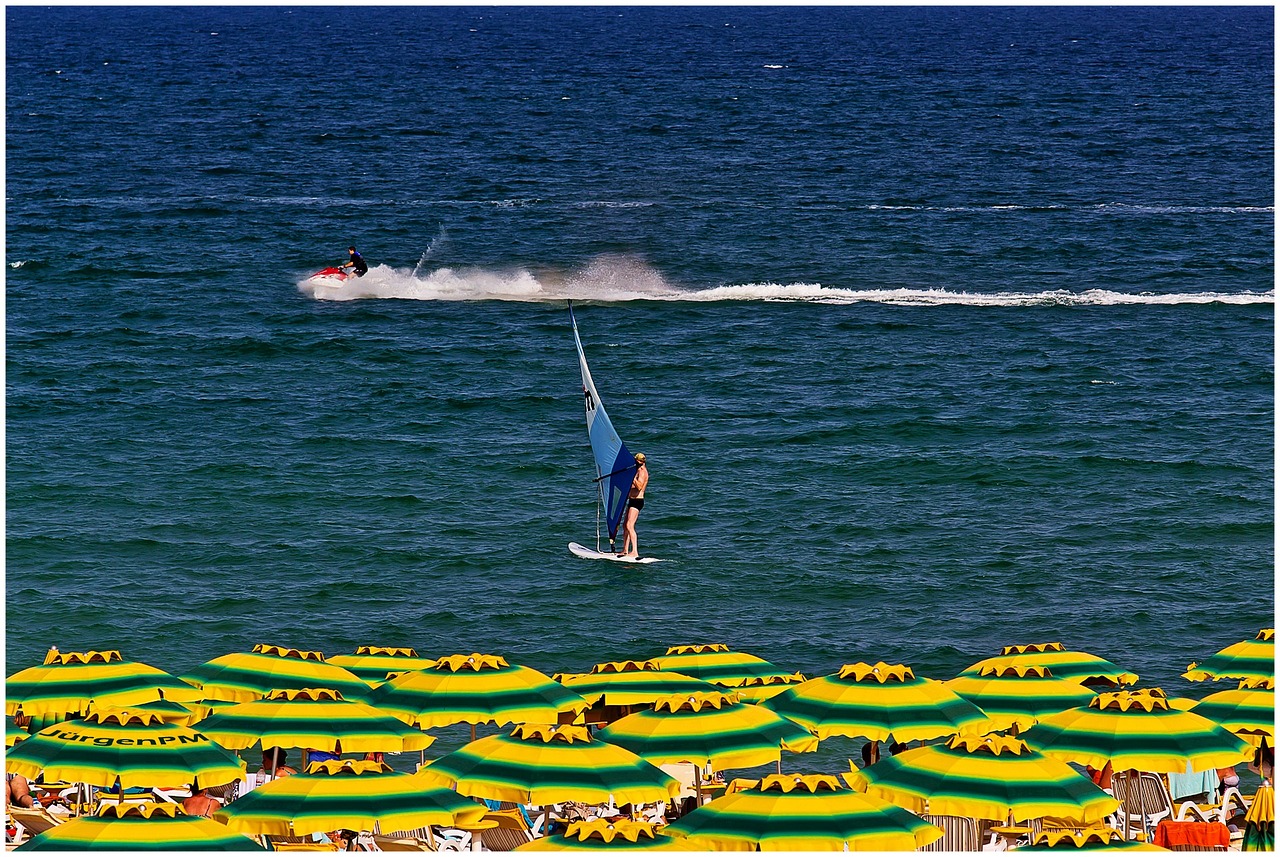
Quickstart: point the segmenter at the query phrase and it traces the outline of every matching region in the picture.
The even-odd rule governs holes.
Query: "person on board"
[[[368,270],[368,265],[361,255],[354,246],[348,248],[349,257],[349,261],[338,267],[343,268],[352,268],[356,276],[363,277]]]
[[[644,497],[649,479],[644,453],[635,453],[636,472],[629,493],[624,513],[624,546],[619,556],[631,559],[638,559],[638,539],[636,531],[636,523],[644,504]]]

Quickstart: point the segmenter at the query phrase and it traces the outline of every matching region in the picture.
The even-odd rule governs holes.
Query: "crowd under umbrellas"
[[[1269,851],[1274,843],[1274,794],[1269,783],[1274,731],[1274,630],[1267,629],[1187,668],[1186,680],[1224,684],[1199,698],[1169,698],[1160,688],[1136,688],[1139,676],[1097,656],[1051,643],[1009,646],[944,682],[917,675],[908,664],[854,662],[813,679],[719,644],[680,645],[643,660],[603,662],[582,673],[548,675],[493,654],[472,653],[430,658],[408,648],[362,647],[350,655],[333,655],[268,645],[220,656],[179,677],[112,651],[49,652],[44,663],[17,672],[6,683],[6,769],[31,783],[52,812],[9,807],[11,830],[34,829],[39,815],[47,831],[26,837],[20,849],[254,850],[294,842],[370,849],[451,839],[455,847],[505,849],[515,844],[497,834],[516,827],[521,850],[908,850],[957,846],[968,823],[1004,846],[1059,850],[1137,845],[1160,839],[1144,809],[1135,814],[1119,784],[1249,764],[1264,780],[1255,793],[1195,807],[1196,818],[1234,819],[1241,828],[1231,847]],[[834,737],[864,741],[863,758],[840,777],[810,770],[803,756]],[[183,812],[184,797],[214,788],[229,800],[206,819]],[[453,752],[427,760],[437,730],[468,726],[471,740]],[[280,766],[280,751],[312,761],[300,773]],[[259,775],[238,754],[261,750],[265,763]],[[1103,771],[1115,771],[1117,787],[1107,791]]]

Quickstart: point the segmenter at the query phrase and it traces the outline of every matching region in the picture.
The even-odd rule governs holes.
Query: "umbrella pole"
[[[470,726],[470,731],[471,741],[475,742],[476,738],[476,726],[473,722]]]

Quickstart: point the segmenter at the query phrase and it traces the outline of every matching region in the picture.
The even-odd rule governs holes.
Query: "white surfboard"
[[[576,556],[586,559],[597,559],[630,564],[649,564],[663,561],[653,557],[641,557],[637,559],[631,559],[619,556],[615,553],[598,551],[572,541],[568,546],[570,552]]]

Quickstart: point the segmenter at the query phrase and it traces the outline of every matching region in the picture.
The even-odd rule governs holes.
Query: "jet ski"
[[[351,275],[337,267],[328,267],[312,275],[308,280],[316,285],[340,286]]]

